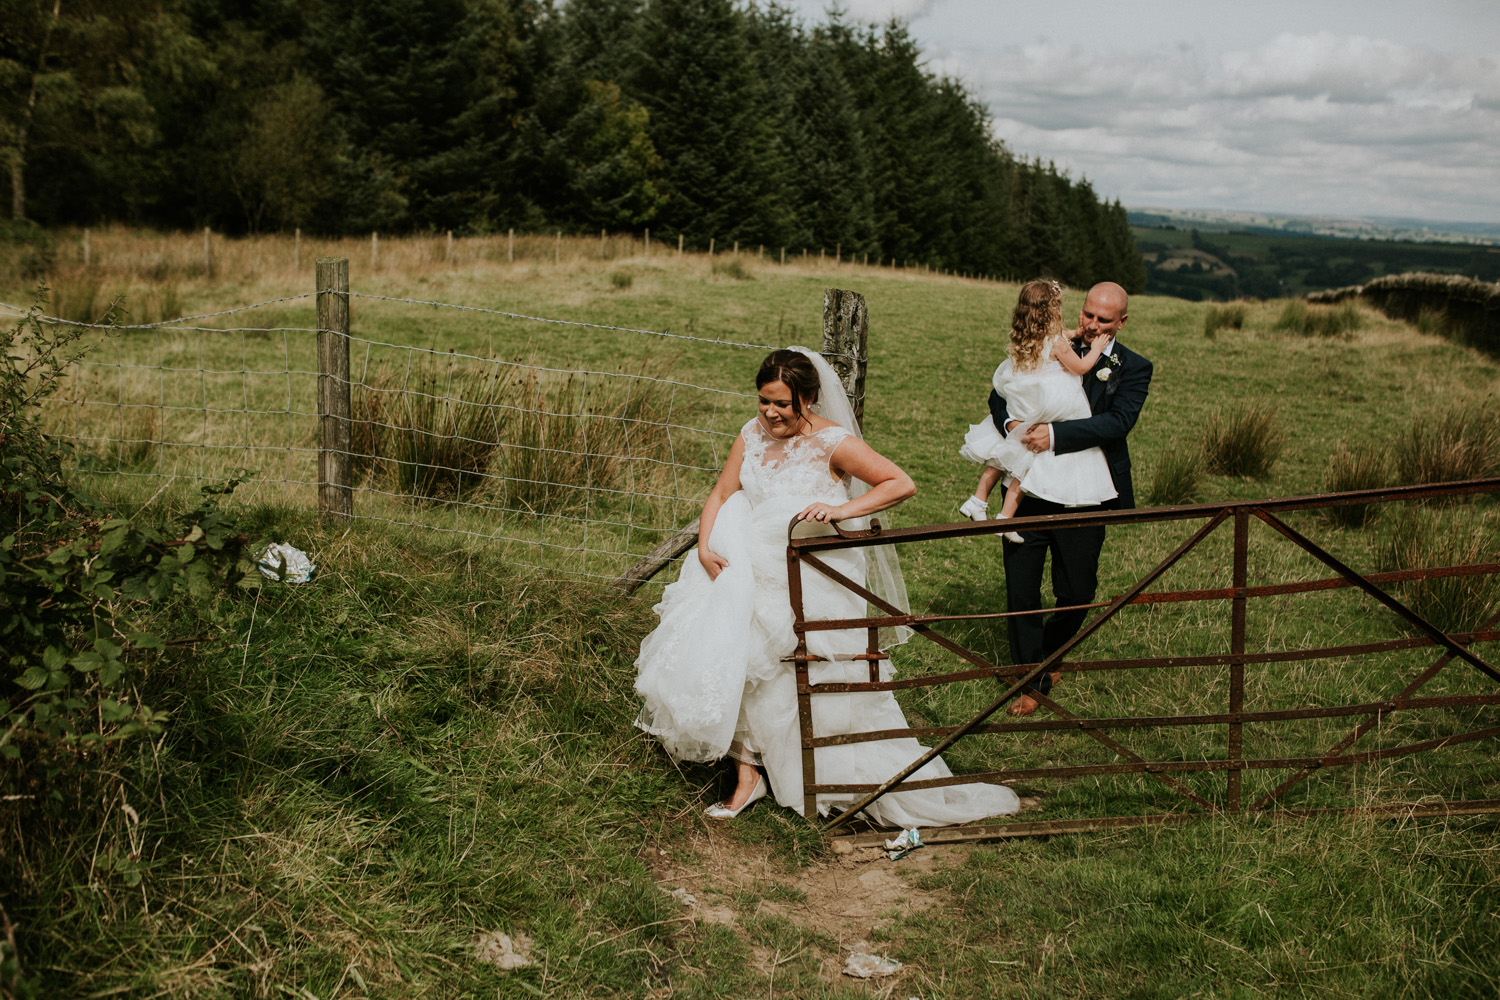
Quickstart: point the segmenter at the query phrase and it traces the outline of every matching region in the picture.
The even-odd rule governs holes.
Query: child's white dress
[[[1118,496],[1102,449],[1094,447],[1067,454],[1029,452],[1019,441],[1025,428],[1033,424],[1085,418],[1093,415],[1079,376],[1067,371],[1048,349],[1037,370],[1015,373],[1010,357],[1000,364],[993,375],[993,387],[1006,401],[1010,418],[1022,423],[1008,438],[1001,434],[988,414],[980,423],[971,425],[959,453],[966,459],[997,468],[1019,480],[1026,494],[1067,506],[1095,505]],[[1064,342],[1063,349],[1073,349]]]

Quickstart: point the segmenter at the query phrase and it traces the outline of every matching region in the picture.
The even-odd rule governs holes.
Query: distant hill
[[[1218,230],[1169,224],[1164,228],[1134,224],[1131,230],[1146,265],[1148,292],[1193,300],[1268,299],[1360,284],[1385,275],[1415,272],[1460,275],[1488,282],[1500,281],[1500,247],[1471,243],[1445,243],[1329,237],[1280,231]],[[1131,212],[1132,221],[1141,213]]]
[[[1202,232],[1240,232],[1273,235],[1320,236],[1382,241],[1437,242],[1461,244],[1500,245],[1500,223],[1443,221],[1374,216],[1307,216],[1197,209],[1191,210],[1139,208],[1127,211],[1130,225],[1151,228],[1195,228]]]

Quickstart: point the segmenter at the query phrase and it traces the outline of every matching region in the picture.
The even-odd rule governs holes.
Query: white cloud
[[[1271,210],[1500,218],[1500,197],[1495,190],[1495,137],[1500,135],[1500,63],[1490,56],[1454,56],[1394,41],[1323,33],[1277,36],[1256,47],[1211,57],[1198,46],[1170,46],[1151,51],[1120,52],[1043,42],[988,52],[970,49],[934,53],[933,68],[966,81],[989,103],[997,134],[1019,155],[1036,156],[1089,177],[1098,191],[1129,203],[1256,208]]]
[[[931,13],[944,0],[849,0],[845,5],[850,14],[857,20],[866,22],[883,23],[894,17],[907,21],[914,21]]]

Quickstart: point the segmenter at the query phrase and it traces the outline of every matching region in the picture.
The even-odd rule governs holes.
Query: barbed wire
[[[107,324],[82,322],[44,314],[37,315],[40,320],[53,324],[85,328],[106,329],[195,329],[217,332],[231,332],[217,328],[184,328],[173,326],[176,324],[234,314],[285,302],[294,301],[314,296],[316,292],[305,292],[219,311],[180,317],[148,324]],[[0,308],[8,310],[15,316],[25,316],[30,314],[30,310],[0,300]],[[263,328],[268,331],[284,329],[302,329],[298,328]],[[312,328],[304,332],[317,332],[317,328]]]

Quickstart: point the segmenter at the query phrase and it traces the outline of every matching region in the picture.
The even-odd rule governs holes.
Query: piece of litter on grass
[[[881,955],[872,954],[872,947],[869,943],[861,941],[851,945],[851,954],[846,958],[843,973],[856,978],[875,978],[893,975],[902,968],[902,963]]]
[[[270,579],[291,583],[309,582],[316,569],[308,554],[286,543],[275,543],[268,547],[258,560],[258,565],[262,574]]]
[[[918,827],[902,831],[896,838],[885,841],[884,845],[889,859],[893,861],[898,860],[911,852],[925,845],[921,839]]]
[[[473,940],[476,956],[479,960],[493,965],[502,970],[508,970],[525,967],[533,964],[529,953],[532,946],[532,940],[524,934],[518,934],[513,937],[502,932],[494,931],[486,933],[476,934]]]
[[[685,906],[692,906],[696,905],[696,897],[684,888],[680,887],[668,891],[668,895],[675,900]]]

